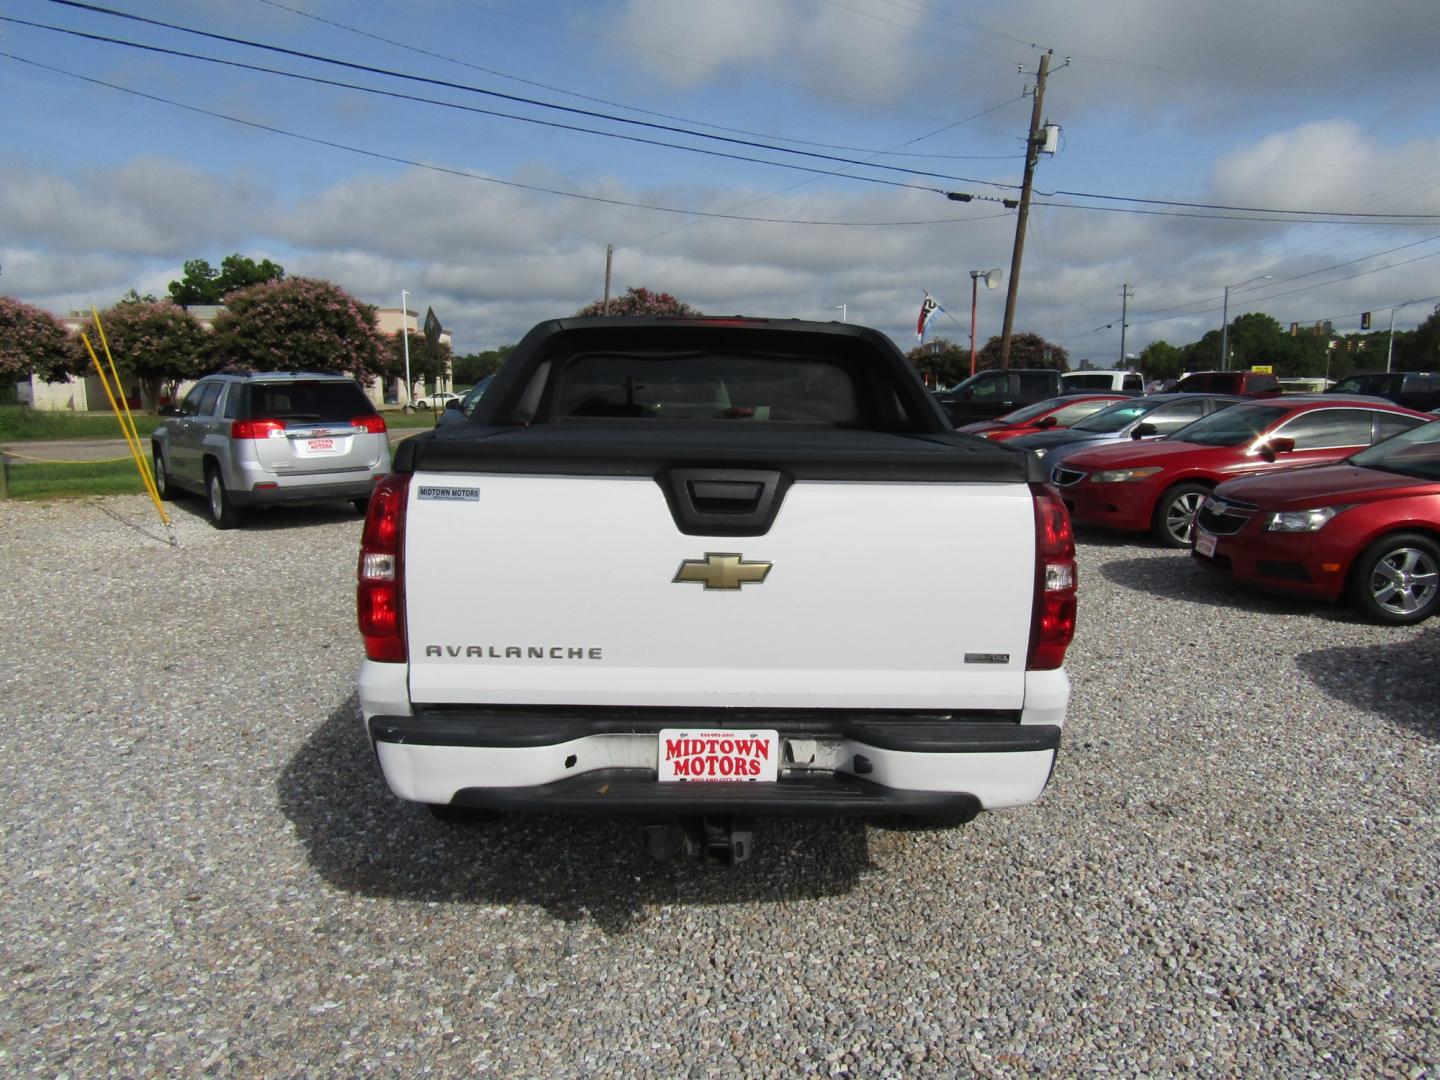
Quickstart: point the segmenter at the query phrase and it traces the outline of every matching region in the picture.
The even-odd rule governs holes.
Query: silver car
[[[162,497],[171,498],[180,488],[205,495],[212,524],[223,530],[238,525],[246,508],[347,499],[363,512],[375,481],[389,471],[391,456],[386,424],[354,379],[339,375],[298,372],[209,375],[199,381],[178,405],[161,409],[163,419],[151,437],[156,482]]]

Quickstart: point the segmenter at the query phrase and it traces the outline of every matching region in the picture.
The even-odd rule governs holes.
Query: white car
[[[415,399],[413,404],[416,409],[436,410],[444,408],[447,402],[451,400],[457,400],[462,396],[451,392],[438,392],[428,395],[423,395]]]

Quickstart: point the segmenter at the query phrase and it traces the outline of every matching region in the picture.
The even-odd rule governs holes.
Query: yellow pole
[[[122,422],[122,429],[126,435],[126,443],[136,464],[147,492],[150,496],[163,523],[169,528],[171,523],[155,488],[153,479],[141,463],[143,459],[138,450],[136,442],[132,442]],[[87,335],[82,332],[81,339],[90,357],[113,409],[119,415],[120,409],[105,372]]]
[[[137,448],[141,445],[138,432],[128,405],[113,357],[97,310],[92,305],[92,316],[113,377],[113,384],[123,410],[123,415],[117,412],[117,418],[126,434],[127,440],[132,441]],[[150,472],[149,461],[144,454],[140,452],[141,470],[146,479],[147,487],[154,488],[153,477]]]

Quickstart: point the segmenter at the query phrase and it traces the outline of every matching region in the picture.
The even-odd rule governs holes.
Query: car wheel
[[[240,522],[241,515],[231,501],[225,486],[220,469],[212,464],[207,470],[206,479],[207,504],[211,521],[215,528],[225,530],[236,527]]]
[[[173,501],[174,495],[167,470],[164,463],[163,452],[156,446],[153,450],[154,480],[159,498],[165,501]]]
[[[370,502],[370,498],[359,498],[351,501],[353,508],[359,515],[363,516],[368,513]]]
[[[1440,605],[1440,545],[1424,534],[1401,532],[1384,537],[1367,547],[1355,562],[1350,579],[1351,597],[1357,607],[1365,614],[1379,622],[1395,625],[1418,623],[1434,614]]]
[[[1204,485],[1185,483],[1174,486],[1164,492],[1157,503],[1153,518],[1152,531],[1156,539],[1165,546],[1176,548],[1187,548],[1192,544],[1195,519],[1201,505],[1210,492]]]

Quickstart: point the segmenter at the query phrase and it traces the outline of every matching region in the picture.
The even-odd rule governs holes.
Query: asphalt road
[[[353,576],[360,521],[344,507],[272,512],[240,532],[211,530],[197,501],[178,504],[173,549],[144,497],[0,506],[0,890],[0,1074],[11,1076],[1074,1076],[1435,1076],[1440,1068],[1440,723],[1440,627],[1374,628],[1341,610],[1252,595],[1206,578],[1183,555],[1101,536],[1082,537],[1080,628],[1068,665],[1076,686],[1060,762],[1042,802],[949,831],[909,833],[856,822],[760,821],[753,860],[732,871],[649,862],[625,823],[529,816],[478,829],[442,824],[385,789],[356,717]]]

